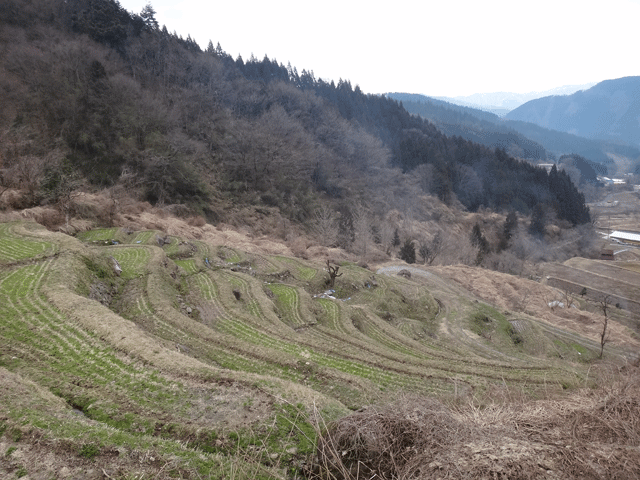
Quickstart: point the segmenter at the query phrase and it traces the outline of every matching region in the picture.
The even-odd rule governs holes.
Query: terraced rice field
[[[318,270],[315,268],[309,267],[294,259],[286,257],[279,257],[272,259],[278,262],[285,267],[291,268],[295,277],[301,280],[311,281],[318,274]]]
[[[98,229],[80,233],[77,238],[87,242],[94,242],[105,241],[115,239],[119,229],[117,228],[107,228],[103,229]]]
[[[244,255],[232,248],[225,246],[219,246],[217,249],[217,254],[219,258],[228,263],[239,263],[244,259]]]
[[[112,247],[105,250],[118,261],[122,269],[122,277],[127,280],[144,274],[144,269],[148,262],[150,257],[150,253],[148,249],[141,247]]]
[[[188,259],[184,260],[175,260],[175,263],[179,266],[183,268],[187,274],[194,274],[198,272],[198,268],[194,259]]]
[[[359,408],[374,398],[408,392],[443,395],[480,393],[494,385],[516,385],[534,392],[538,388],[564,388],[583,383],[588,366],[567,365],[543,352],[534,356],[510,339],[514,332],[536,336],[540,329],[522,327],[526,322],[509,321],[498,311],[475,300],[435,276],[409,280],[391,275],[377,275],[351,264],[344,264],[336,286],[342,295],[339,300],[319,296],[326,287],[322,266],[282,257],[250,256],[231,248],[175,239],[161,248],[155,241],[156,232],[140,232],[123,236],[112,228],[84,233],[72,248],[84,261],[69,261],[72,252],[44,232],[29,237],[28,229],[11,224],[0,226],[0,313],[0,367],[33,381],[99,424],[95,429],[85,424],[86,432],[97,432],[106,425],[126,435],[163,436],[172,445],[188,443],[217,431],[233,415],[208,413],[212,387],[222,392],[230,382],[241,387],[232,398],[211,404],[214,411],[228,404],[257,424],[273,421],[274,398],[302,396],[304,409],[319,401],[332,406],[334,413]],[[115,293],[107,307],[80,297],[106,283]],[[274,389],[277,393],[259,414],[238,404],[239,399],[261,398]],[[549,330],[553,338],[588,352],[597,348],[596,344]],[[479,314],[492,325],[492,342],[470,331]],[[48,287],[57,282],[62,274],[68,295],[52,304]],[[180,462],[191,465],[214,461],[206,455],[196,462],[185,452]],[[67,301],[84,305],[64,312],[56,306]],[[123,269],[119,278],[113,273],[111,256]],[[119,246],[99,243],[119,235]],[[204,262],[213,251],[223,262]]]
[[[0,224],[0,264],[18,261],[54,253],[57,250],[54,244],[29,238],[15,233],[14,230],[17,224]]]
[[[155,244],[156,240],[155,239],[157,232],[153,231],[143,231],[145,232],[140,232],[135,235],[131,243],[136,244]]]
[[[73,325],[61,313],[51,306],[41,291],[42,285],[47,281],[52,261],[48,261],[15,269],[0,276],[0,315],[3,319],[0,340],[1,349],[5,355],[12,355],[14,369],[19,372],[24,369],[30,373],[30,377],[65,399],[72,405],[82,409],[85,413],[109,424],[112,417],[131,415],[130,406],[134,403],[139,409],[150,405],[171,407],[175,402],[175,389],[180,386],[158,376],[151,370],[134,365],[119,357],[117,352],[87,332]],[[153,421],[137,416],[140,428],[153,428]],[[109,395],[93,395],[89,393],[94,389],[102,390],[108,387]]]

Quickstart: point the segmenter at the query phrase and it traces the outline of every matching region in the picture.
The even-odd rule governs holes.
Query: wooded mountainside
[[[120,185],[152,203],[185,204],[214,222],[224,220],[229,207],[246,204],[278,209],[282,216],[301,223],[310,221],[319,205],[325,200],[348,217],[351,206],[363,201],[380,217],[380,208],[401,208],[406,197],[386,195],[390,183],[402,170],[408,195],[411,183],[448,204],[458,201],[470,211],[483,207],[528,214],[536,208],[554,211],[558,218],[576,225],[590,221],[584,198],[564,172],[548,172],[493,149],[456,136],[446,137],[431,123],[409,113],[398,101],[383,96],[367,95],[348,81],[327,81],[268,58],[235,59],[210,42],[204,52],[190,36],[185,39],[157,24],[152,6],[134,15],[112,0],[8,0],[0,13],[0,102],[2,188],[23,188],[30,193],[20,200],[22,207],[55,200],[81,185],[102,188]]]
[[[386,95],[401,102],[403,107],[412,114],[418,115],[432,122],[447,136],[460,136],[464,138],[491,148],[500,148],[510,153],[517,152],[517,157],[532,160],[547,160],[547,152],[542,145],[530,140],[502,123],[502,119],[495,114],[467,107],[463,107],[421,95],[400,93],[390,93]]]
[[[623,144],[629,144],[636,147],[640,146],[640,130],[637,125],[640,114],[640,76],[606,80],[588,89],[566,96],[549,96],[530,101],[508,113],[508,119],[534,123],[540,126],[574,134],[593,139],[602,139]]]
[[[640,150],[634,146],[602,140],[581,137],[564,131],[552,130],[530,122],[501,118],[494,114],[473,108],[456,105],[422,95],[399,93],[389,93],[389,97],[402,102],[404,108],[411,113],[422,117],[436,124],[439,129],[447,135],[457,135],[492,148],[502,148],[518,157],[534,160],[547,160],[567,154],[578,154],[588,159],[601,175],[607,175],[607,168],[612,162],[608,155],[610,153],[627,157],[634,160],[640,157]]]

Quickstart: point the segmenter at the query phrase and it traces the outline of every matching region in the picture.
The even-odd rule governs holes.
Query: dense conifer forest
[[[8,1],[0,14],[2,25],[0,63],[2,82],[2,183],[6,187],[31,183],[31,197],[22,199],[25,206],[56,198],[83,182],[99,188],[125,184],[150,203],[184,204],[214,221],[224,219],[226,205],[250,204],[277,208],[284,217],[300,223],[309,222],[322,199],[352,205],[364,199],[370,204],[382,196],[394,169],[417,182],[425,194],[433,194],[448,205],[457,202],[470,211],[484,208],[530,214],[537,205],[576,226],[590,221],[583,197],[563,171],[546,171],[511,157],[502,149],[495,150],[457,136],[446,137],[431,123],[408,112],[400,102],[385,96],[365,94],[348,80],[329,81],[268,58],[234,59],[211,41],[204,51],[189,35],[185,38],[158,25],[150,5],[139,14],[127,12],[114,0],[34,0],[26,2]]]

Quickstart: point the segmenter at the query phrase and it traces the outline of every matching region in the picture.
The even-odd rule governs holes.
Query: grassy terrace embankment
[[[0,430],[15,432],[14,438],[37,435],[45,445],[63,445],[56,452],[81,469],[91,459],[114,456],[112,474],[123,478],[137,470],[150,477],[239,478],[250,472],[252,477],[281,477],[297,469],[313,453],[313,435],[309,420],[317,408],[327,421],[375,401],[384,401],[403,392],[443,396],[478,395],[495,385],[512,385],[529,394],[583,384],[588,365],[563,363],[547,332],[520,321],[518,333],[503,313],[436,278],[415,280],[376,274],[352,264],[342,264],[333,298],[324,294],[326,276],[321,266],[291,258],[244,253],[231,248],[165,236],[157,232],[126,232],[117,228],[86,232],[76,239],[28,224],[0,224],[0,372],[8,388],[0,396]],[[587,340],[580,346],[586,353],[598,347]],[[14,462],[2,474],[23,468]],[[122,267],[121,275],[114,274],[114,260]]]

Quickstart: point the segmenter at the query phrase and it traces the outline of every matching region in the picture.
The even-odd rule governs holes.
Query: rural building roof
[[[615,238],[621,240],[626,240],[634,242],[640,242],[640,233],[636,233],[619,231],[614,231],[610,234],[610,238]]]

